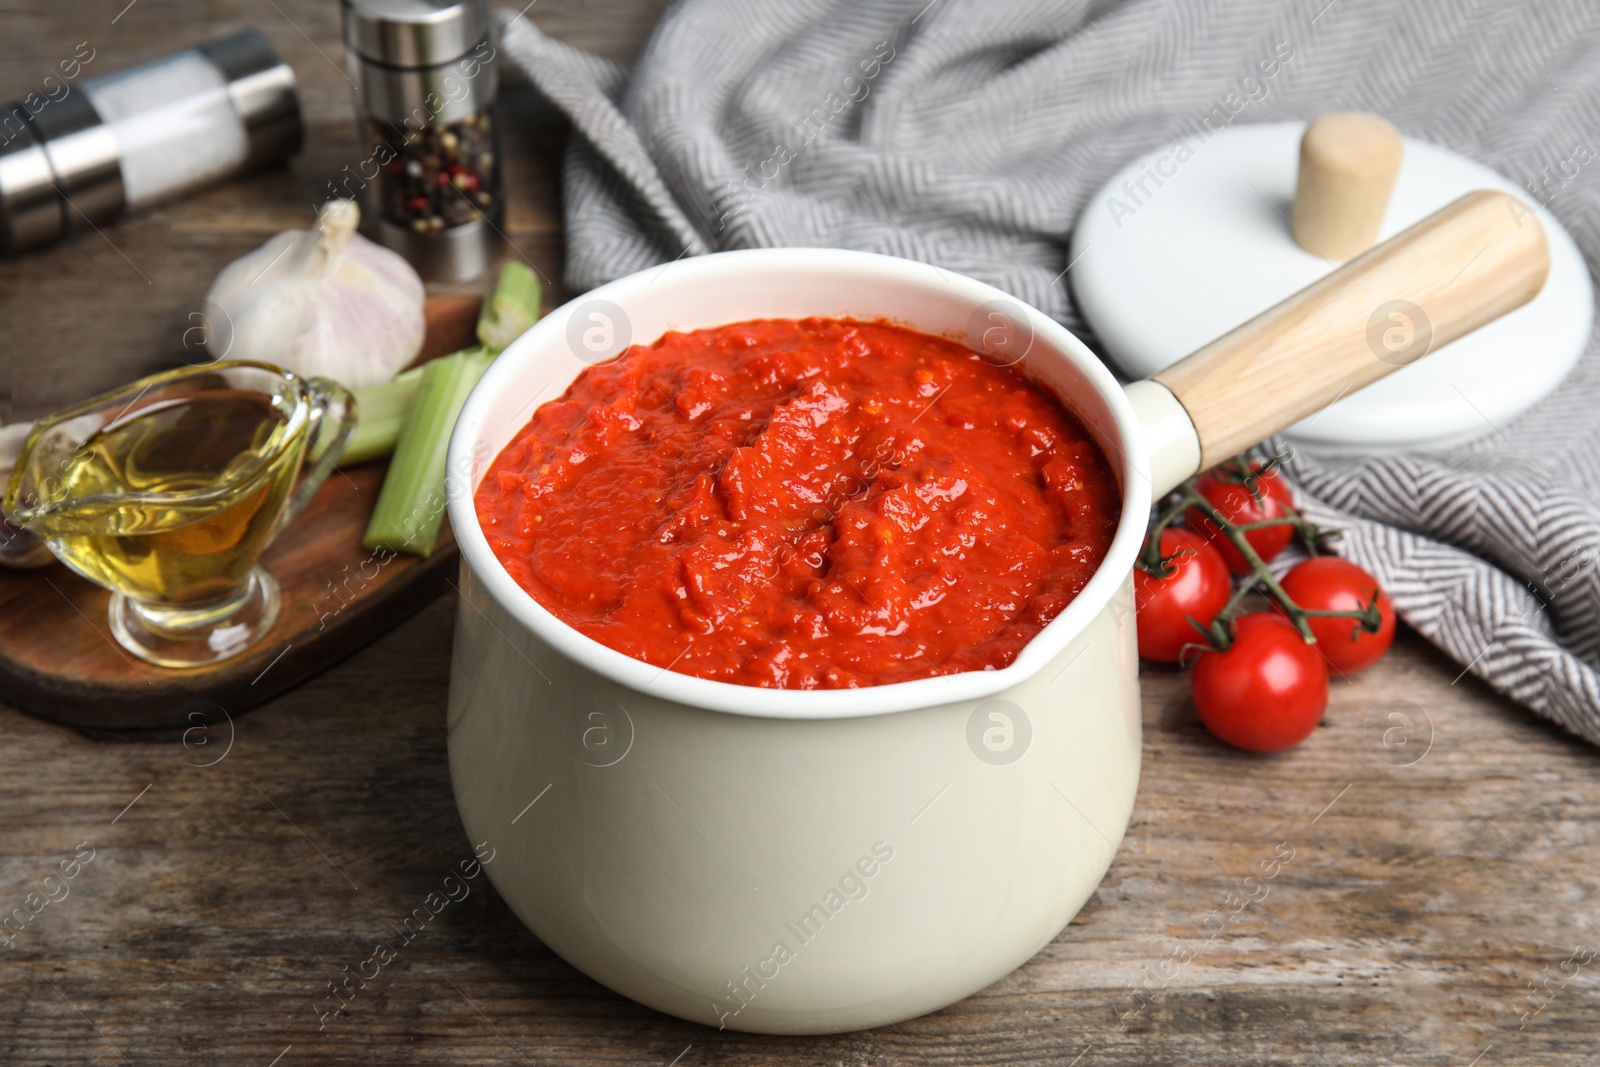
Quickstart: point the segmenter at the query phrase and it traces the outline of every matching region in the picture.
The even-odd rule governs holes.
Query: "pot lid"
[[[1300,248],[1290,230],[1304,122],[1236,126],[1164,145],[1131,162],[1090,199],[1075,228],[1070,258],[1075,297],[1104,354],[1123,375],[1137,379],[1155,373],[1335,269],[1338,264]],[[1313,452],[1338,453],[1434,449],[1491,434],[1553,390],[1576,364],[1588,340],[1594,311],[1590,277],[1572,237],[1531,194],[1482,164],[1435,145],[1406,136],[1403,158],[1377,239],[1385,240],[1470,190],[1495,187],[1522,197],[1546,229],[1552,265],[1545,287],[1530,303],[1333,404],[1284,432],[1288,440]]]

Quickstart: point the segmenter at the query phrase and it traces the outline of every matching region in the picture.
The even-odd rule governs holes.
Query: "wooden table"
[[[1215,744],[1198,724],[1178,673],[1146,670],[1144,777],[1131,828],[1110,874],[1078,918],[1034,960],[984,992],[940,1013],[881,1030],[821,1039],[779,1039],[713,1031],[652,1013],[598,986],[543,948],[485,884],[441,915],[341,1017],[320,1030],[313,1004],[470,851],[455,814],[446,767],[444,717],[453,605],[440,601],[340,667],[265,707],[185,738],[93,740],[0,707],[0,914],[20,905],[83,842],[94,858],[0,955],[0,1064],[80,1064],[725,1064],[1592,1063],[1600,1046],[1595,886],[1600,879],[1600,789],[1595,752],[1502,700],[1408,632],[1381,666],[1336,688],[1324,727],[1299,750],[1253,759]],[[203,6],[206,25],[178,26],[172,5],[145,0],[110,24],[121,5],[28,2],[5,20],[0,96],[19,97],[79,40],[93,43],[97,73],[248,23],[263,27],[298,70],[310,125],[307,147],[294,164],[119,223],[53,250],[0,264],[0,304],[13,416],[27,416],[182,358],[184,333],[215,270],[284,227],[304,225],[327,177],[358,156],[333,0],[220,0]],[[510,238],[549,277],[559,277],[558,129],[538,120],[525,90],[510,88]],[[527,13],[552,34],[622,59],[637,49],[660,5],[654,0],[542,0]],[[1266,883],[1245,883],[1274,852],[1294,856]]]

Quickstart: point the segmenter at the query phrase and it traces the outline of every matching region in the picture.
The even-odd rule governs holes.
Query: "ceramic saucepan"
[[[990,286],[918,262],[834,249],[770,249],[711,254],[622,278],[554,311],[500,355],[468,400],[451,441],[449,513],[463,557],[449,709],[449,754],[455,793],[467,834],[493,849],[487,869],[503,898],[548,946],[597,981],[641,1003],[708,1026],[774,1033],[824,1033],[879,1026],[932,1011],[978,991],[1022,964],[1063,930],[1105,874],[1128,822],[1140,775],[1141,719],[1130,574],[1153,500],[1185,478],[1532,298],[1544,281],[1546,241],[1534,215],[1508,194],[1483,192],[1465,197],[1150,380],[1122,387],[1084,344],[1056,322]],[[670,332],[756,319],[813,316],[884,319],[927,333],[961,338],[1056,394],[1096,438],[1121,484],[1120,526],[1103,564],[1075,600],[1004,668],[850,690],[806,691],[755,688],[692,677],[626,657],[559,621],[507,576],[482,534],[471,495],[488,464],[533,413],[598,359]]]

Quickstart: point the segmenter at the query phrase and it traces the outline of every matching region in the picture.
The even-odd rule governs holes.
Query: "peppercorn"
[[[445,228],[480,221],[493,205],[498,179],[491,116],[485,111],[455,123],[406,132],[396,139],[394,129],[373,125],[374,137],[392,145],[397,139],[396,158],[378,177],[378,204],[384,216],[419,233],[439,233]]]

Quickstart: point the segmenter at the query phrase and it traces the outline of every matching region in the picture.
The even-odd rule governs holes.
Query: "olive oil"
[[[75,571],[112,592],[107,608],[110,636],[121,648],[149,662],[175,669],[208,666],[241,654],[271,634],[283,604],[280,586],[259,559],[277,534],[302,511],[334,468],[355,420],[355,398],[329,378],[304,378],[267,363],[223,360],[154,374],[37,421],[13,466],[3,503],[5,517],[45,540],[52,553]]]
[[[199,606],[235,594],[275,532],[284,501],[299,469],[304,447],[284,447],[289,424],[269,396],[256,391],[222,388],[157,401],[110,422],[83,441],[52,477],[40,480],[45,506],[44,533],[56,555],[83,575],[136,601]]]

